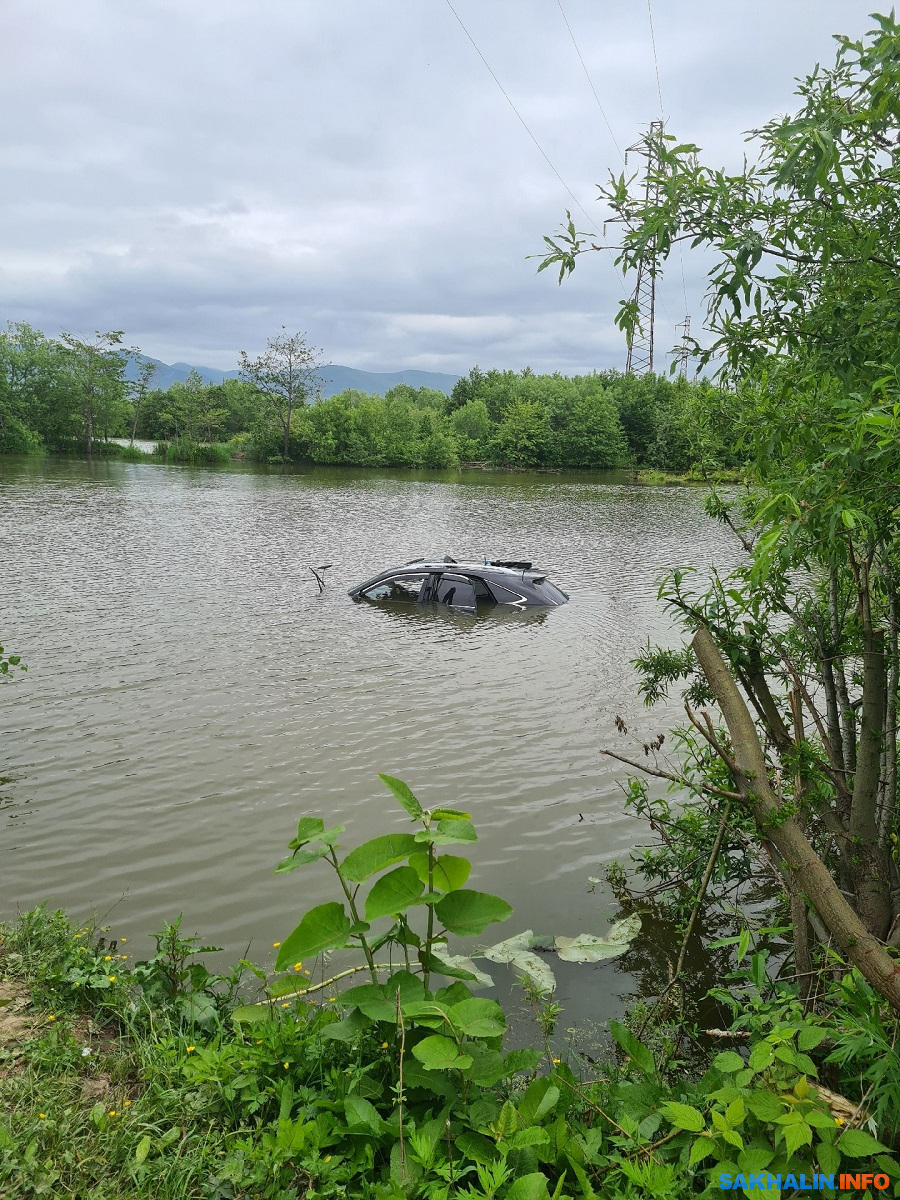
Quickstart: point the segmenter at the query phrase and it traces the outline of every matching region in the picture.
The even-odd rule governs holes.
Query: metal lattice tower
[[[679,373],[687,379],[690,356],[690,340],[691,318],[687,313],[683,322],[675,326],[676,331],[682,331],[682,335],[681,344],[678,350]]]
[[[633,295],[639,314],[639,324],[635,329],[628,350],[626,365],[626,374],[652,373],[654,366],[654,331],[657,265],[656,242],[654,238],[638,265],[636,283]],[[658,186],[654,181],[658,159],[658,147],[664,126],[663,121],[657,120],[650,123],[647,139],[629,147],[627,153],[636,152],[647,156],[648,161],[644,182],[644,203],[649,206],[658,200]]]

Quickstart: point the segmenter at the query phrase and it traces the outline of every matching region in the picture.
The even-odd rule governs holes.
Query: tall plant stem
[[[427,928],[426,932],[425,961],[423,976],[424,987],[427,993],[429,987],[430,975],[429,963],[432,952],[432,945],[434,929],[434,904],[428,904]],[[434,846],[429,841],[428,848],[428,891],[430,895],[433,891],[434,881]]]
[[[354,897],[346,882],[340,869],[334,849],[332,848],[328,857],[335,870],[348,903],[354,925],[362,923],[356,906]],[[360,932],[358,936],[371,976],[372,982],[377,984],[377,973],[373,955],[370,947],[364,935]]]

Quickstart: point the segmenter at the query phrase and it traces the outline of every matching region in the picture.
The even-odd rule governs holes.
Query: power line
[[[647,0],[647,5],[653,55],[660,109],[660,114],[664,119],[664,109],[661,89],[659,69],[655,38],[651,5],[651,0]]]
[[[446,0],[448,6],[504,97],[542,156],[576,205],[592,225],[594,220],[582,205],[575,194],[563,178],[518,110],[462,20],[450,0]]]
[[[557,0],[557,3],[583,70],[602,116],[615,146],[620,156],[624,159],[623,151],[619,145],[602,105],[571,27],[562,5],[561,0]]]

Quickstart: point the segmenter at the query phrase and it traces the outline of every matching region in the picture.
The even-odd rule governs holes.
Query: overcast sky
[[[151,356],[231,369],[241,348],[256,353],[281,325],[304,330],[328,360],[369,370],[424,369],[464,373],[474,366],[571,372],[624,364],[625,345],[611,318],[630,287],[605,255],[587,255],[564,286],[529,260],[575,202],[532,142],[445,0],[0,0],[0,317],[31,322],[49,335],[117,328]],[[599,228],[603,218],[596,183],[660,111],[647,0],[477,0],[475,0],[452,0],[460,19],[563,180]],[[873,0],[652,0],[661,95],[670,133],[703,146],[709,162],[739,166],[743,131],[792,108],[793,78],[834,54],[833,32],[860,35],[872,26]],[[701,324],[702,263],[685,254],[684,275],[674,261],[662,285],[657,346],[667,351],[687,310]],[[615,139],[609,130],[575,51],[565,13]],[[586,229],[589,218],[575,208],[576,224]]]

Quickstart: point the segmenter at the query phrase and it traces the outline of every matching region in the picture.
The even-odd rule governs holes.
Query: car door
[[[440,577],[434,596],[436,602],[450,607],[453,611],[476,616],[476,598],[474,586],[471,580],[463,575],[446,572]]]

